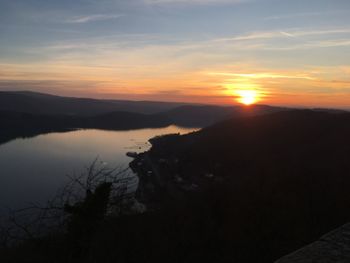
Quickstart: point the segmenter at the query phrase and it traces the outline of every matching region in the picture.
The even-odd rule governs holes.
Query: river
[[[151,146],[147,140],[157,135],[173,133],[179,133],[183,134],[191,132],[198,129],[192,128],[186,128],[175,126],[170,126],[165,128],[149,129],[144,129],[125,131],[85,130],[81,130],[59,133],[51,133],[37,136],[32,138],[20,139],[16,139],[0,145],[0,211],[6,207],[15,208],[26,207],[32,202],[42,204],[55,195],[56,191],[66,183],[68,179],[67,175],[81,174],[97,157],[109,167],[127,167],[131,159],[125,155],[127,151],[142,152],[148,150]]]

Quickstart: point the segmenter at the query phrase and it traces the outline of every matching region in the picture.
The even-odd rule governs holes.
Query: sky
[[[264,104],[303,107],[315,107],[350,108],[350,0],[126,0],[0,0],[0,90],[29,90],[67,96],[139,100],[175,101],[209,103],[222,105],[237,103],[242,93],[253,92],[258,102]]]

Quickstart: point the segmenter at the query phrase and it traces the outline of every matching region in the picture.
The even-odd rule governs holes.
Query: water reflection
[[[67,180],[66,174],[78,174],[97,157],[98,157],[112,167],[119,166],[127,166],[131,159],[125,155],[127,151],[131,151],[141,152],[149,149],[150,145],[147,140],[157,135],[172,133],[188,133],[197,129],[191,128],[184,128],[176,126],[170,126],[166,128],[147,129],[124,131],[82,130],[60,133],[51,133],[27,139],[17,139],[0,146],[0,207],[8,206],[11,207],[21,207],[25,206],[30,202],[39,202],[43,203],[54,195],[58,188],[62,186]]]

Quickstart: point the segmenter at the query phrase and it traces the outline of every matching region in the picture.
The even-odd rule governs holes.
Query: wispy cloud
[[[332,10],[334,11],[320,12],[311,12],[293,13],[280,15],[265,17],[264,20],[274,20],[289,19],[298,18],[309,17],[313,17],[329,15],[341,14],[342,13],[348,12],[349,11],[339,10]]]
[[[83,16],[72,18],[65,21],[67,23],[77,23],[77,24],[93,22],[96,21],[111,20],[120,18],[124,16],[124,14],[92,14],[94,15]]]
[[[266,45],[262,47],[261,48],[261,49],[266,50],[285,51],[294,50],[303,50],[319,48],[323,48],[342,47],[346,47],[350,46],[350,39],[334,39],[332,40],[327,40],[311,41],[307,41],[304,43],[300,43],[289,45],[280,46],[274,45]]]
[[[251,2],[253,0],[144,0],[145,3],[148,4],[154,5],[159,4],[234,4],[247,2]]]
[[[284,74],[280,74],[268,72],[264,73],[236,73],[218,72],[209,73],[209,74],[223,76],[235,77],[251,79],[298,79],[313,80],[316,78],[307,75],[305,74],[299,74],[295,75],[291,74],[290,75]]]
[[[342,29],[338,29],[312,30],[290,29],[289,30],[258,32],[254,32],[229,38],[223,38],[214,40],[218,42],[233,41],[257,40],[260,39],[270,39],[288,37],[301,37],[321,35],[325,35],[344,34],[350,33],[350,28],[340,28]]]

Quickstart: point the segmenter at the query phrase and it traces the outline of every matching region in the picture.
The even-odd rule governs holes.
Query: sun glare
[[[257,102],[258,98],[258,95],[256,91],[254,90],[239,90],[238,92],[237,90],[238,97],[239,95],[238,101],[243,104],[247,105],[251,105]]]

